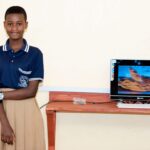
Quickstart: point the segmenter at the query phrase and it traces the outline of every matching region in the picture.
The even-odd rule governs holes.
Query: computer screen
[[[111,78],[110,95],[111,99],[118,100],[131,99],[141,100],[150,99],[150,60],[134,60],[116,59],[112,59],[111,62]]]

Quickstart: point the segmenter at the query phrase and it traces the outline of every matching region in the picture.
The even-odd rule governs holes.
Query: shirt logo
[[[27,87],[28,85],[29,78],[27,76],[21,75],[19,79],[19,81],[18,86],[21,87]]]

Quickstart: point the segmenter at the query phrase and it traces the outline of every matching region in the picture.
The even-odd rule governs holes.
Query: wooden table
[[[123,108],[119,108],[116,106],[116,102],[110,100],[109,95],[108,93],[93,93],[73,92],[60,92],[56,91],[54,92],[50,92],[49,94],[50,102],[47,107],[46,110],[47,115],[48,133],[48,146],[49,150],[55,150],[55,141],[56,121],[56,113],[58,112],[62,112],[86,113],[97,113],[124,114],[134,114],[149,115],[150,113],[150,109],[143,109]],[[82,105],[77,104],[73,104],[73,98],[75,97],[82,98],[86,99],[86,104]]]

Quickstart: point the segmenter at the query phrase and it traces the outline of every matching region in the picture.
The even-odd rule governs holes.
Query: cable
[[[101,102],[87,102],[87,104],[99,104],[112,103],[112,101],[108,101],[104,102],[105,101]],[[46,103],[41,106],[40,105],[40,109],[41,109],[49,104],[51,101],[50,101]],[[64,101],[54,101],[57,102],[69,102],[71,101],[67,101],[63,100]],[[85,105],[86,105],[86,104],[85,103]]]
[[[41,109],[50,103],[50,101],[46,103],[41,106],[40,105],[40,109]]]

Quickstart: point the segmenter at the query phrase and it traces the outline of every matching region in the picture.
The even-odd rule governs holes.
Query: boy
[[[6,42],[6,44],[0,47],[0,109],[0,133],[1,137],[0,146],[0,150],[45,150],[44,132],[43,125],[42,116],[35,99],[39,83],[39,82],[43,80],[44,73],[43,64],[43,57],[42,53],[38,48],[28,45],[27,41],[23,37],[24,33],[27,28],[28,24],[27,19],[27,15],[25,11],[22,7],[18,6],[13,6],[8,8],[5,15],[4,27],[9,38]]]

